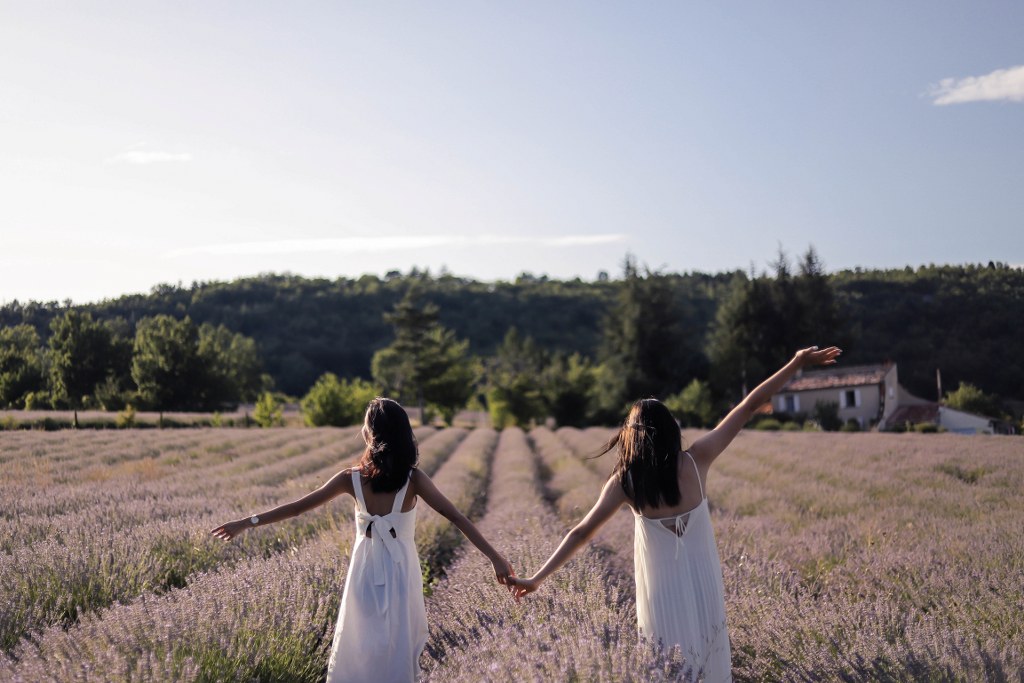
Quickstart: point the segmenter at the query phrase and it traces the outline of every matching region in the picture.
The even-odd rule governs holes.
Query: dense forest
[[[314,279],[291,275],[265,275],[228,282],[195,283],[188,287],[160,285],[146,295],[138,294],[76,307],[99,320],[123,319],[133,326],[138,320],[157,315],[188,316],[198,324],[220,325],[256,340],[276,387],[289,394],[301,394],[326,370],[343,377],[369,377],[372,354],[392,341],[395,333],[383,317],[414,286],[426,300],[438,305],[441,323],[469,342],[471,354],[492,355],[511,326],[546,349],[595,355],[600,344],[603,318],[621,285],[621,279],[596,282],[550,280],[523,275],[513,282],[481,282],[447,275],[433,276],[427,271],[401,275],[393,273],[383,279],[369,274],[356,279]],[[735,274],[717,275],[672,275],[694,338],[702,342],[717,307],[717,300]],[[67,308],[63,303],[11,303],[0,308],[0,327],[28,323],[46,341],[50,322]]]
[[[898,361],[900,382],[914,393],[934,400],[936,396],[936,369],[941,369],[943,390],[953,389],[963,381],[1008,399],[1024,399],[1024,270],[996,263],[984,265],[934,266],[893,270],[841,271],[830,278],[840,300],[849,329],[850,362],[871,362],[884,359]]]
[[[270,274],[231,281],[156,286],[151,292],[70,307],[132,335],[139,321],[161,315],[190,320],[204,329],[223,328],[253,341],[276,391],[301,396],[327,371],[341,378],[370,377],[374,353],[395,342],[395,328],[384,318],[411,290],[437,310],[438,323],[468,344],[468,354],[482,359],[498,353],[511,327],[542,351],[607,362],[635,341],[614,331],[646,326],[672,343],[665,349],[648,339],[643,347],[665,358],[662,368],[652,366],[644,372],[673,376],[670,383],[628,386],[631,391],[678,391],[688,376],[709,382],[717,400],[733,399],[743,380],[754,383],[798,345],[836,342],[845,349],[844,364],[898,362],[901,384],[922,397],[936,397],[936,369],[940,367],[945,391],[965,381],[1004,399],[1024,400],[1024,357],[1017,353],[1024,338],[1024,270],[998,264],[823,272],[812,248],[795,267],[781,254],[768,273],[651,273],[628,260],[621,276],[593,281],[563,281],[524,274],[512,282],[486,282],[424,271],[332,279]],[[68,304],[12,301],[0,308],[0,328],[32,327],[44,345],[53,333],[52,321],[66,314]],[[635,302],[646,298],[660,302],[646,309]]]

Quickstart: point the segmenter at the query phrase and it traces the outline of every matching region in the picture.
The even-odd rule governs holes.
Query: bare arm
[[[552,555],[532,577],[525,579],[512,577],[508,582],[515,586],[515,594],[517,598],[537,590],[542,582],[566,563],[591,539],[604,523],[608,521],[621,506],[627,502],[626,496],[618,479],[612,476],[606,483],[598,500],[585,517],[573,529],[568,532]]]
[[[788,363],[750,392],[712,431],[695,441],[689,449],[691,453],[700,463],[705,471],[719,454],[728,446],[761,405],[767,402],[802,368],[815,365],[831,365],[836,363],[836,359],[841,353],[840,349],[834,346],[819,350],[817,346],[799,350]]]
[[[323,504],[343,493],[354,495],[351,474],[351,467],[338,473],[320,487],[299,499],[256,514],[260,522],[254,526],[249,518],[229,522],[210,531],[213,535],[226,541],[242,532],[255,526],[270,524],[299,515]]]
[[[433,483],[429,476],[417,468],[413,474],[413,479],[416,493],[432,508],[455,525],[475,547],[491,561],[498,583],[506,584],[510,576],[514,575],[511,565],[498,551],[494,549],[471,521],[460,511],[451,502]]]

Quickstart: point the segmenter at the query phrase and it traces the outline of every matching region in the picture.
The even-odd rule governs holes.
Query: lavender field
[[[207,535],[216,524],[295,498],[359,457],[358,429],[6,432],[0,441],[0,681],[314,681],[323,679],[352,537],[352,500],[343,499],[281,524],[257,529],[226,545]],[[736,680],[1024,681],[1024,448],[1018,438],[919,434],[742,433],[711,470],[709,494],[724,574]],[[493,579],[489,565],[440,517],[421,508],[416,536],[427,584],[431,636],[422,660],[425,680],[648,681],[689,679],[691,663],[640,640],[635,632],[631,514],[623,510],[602,530],[594,544],[535,594],[517,605]],[[524,575],[535,569],[595,499],[613,458],[586,459],[611,432],[607,429],[463,430],[418,429],[422,467]]]

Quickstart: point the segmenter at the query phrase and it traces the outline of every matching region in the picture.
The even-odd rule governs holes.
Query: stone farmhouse
[[[818,403],[831,402],[837,404],[839,417],[843,422],[854,419],[865,429],[882,423],[896,410],[900,388],[898,384],[896,363],[839,367],[802,372],[783,387],[773,400],[774,412],[811,414]]]
[[[912,395],[899,384],[896,363],[888,362],[884,364],[838,367],[802,372],[788,383],[772,400],[772,412],[812,414],[817,403],[830,402],[838,404],[838,416],[842,421],[855,420],[862,429],[877,428],[882,429],[904,424],[932,423],[956,433],[994,433],[1000,430],[996,419],[964,412]]]

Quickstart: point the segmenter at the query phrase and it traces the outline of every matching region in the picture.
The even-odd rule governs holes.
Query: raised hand
[[[239,520],[226,523],[210,531],[210,533],[216,537],[228,542],[233,538],[249,528],[252,525],[246,520]]]
[[[817,345],[797,351],[795,356],[802,366],[827,365],[835,364],[837,358],[843,351],[834,345],[821,350]]]

